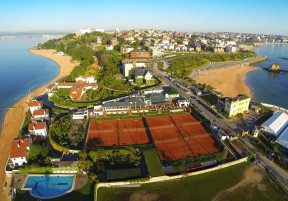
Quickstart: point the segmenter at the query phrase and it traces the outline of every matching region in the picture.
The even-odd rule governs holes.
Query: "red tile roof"
[[[32,101],[34,102],[30,102],[28,106],[31,107],[43,106],[42,105],[42,101]]]
[[[33,112],[33,116],[36,116],[49,114],[49,110],[47,109],[42,109],[38,110],[34,110]]]
[[[10,158],[25,157],[26,155],[26,148],[30,146],[30,138],[25,138],[23,139],[14,139],[12,143]]]
[[[83,88],[79,87],[72,87],[70,91],[69,95],[71,98],[75,98],[80,99],[83,91]]]
[[[45,128],[46,122],[39,122],[37,123],[30,123],[28,126],[28,131],[34,130],[38,130],[43,129]]]
[[[90,86],[95,87],[99,85],[97,83],[89,84],[88,84],[83,81],[79,81],[77,82],[67,82],[59,83],[58,86],[63,86],[78,87],[88,87]]]
[[[89,69],[87,72],[95,73],[96,71],[93,69]]]

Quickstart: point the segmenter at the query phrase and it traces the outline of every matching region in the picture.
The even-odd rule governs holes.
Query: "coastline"
[[[5,169],[6,163],[10,154],[11,146],[13,139],[16,138],[25,117],[25,113],[27,112],[28,108],[27,103],[28,99],[28,95],[13,105],[13,109],[9,109],[6,113],[3,121],[0,139],[0,153],[1,151],[0,160],[0,183],[2,187],[4,183],[6,176]],[[58,64],[59,68],[59,73],[53,80],[41,87],[33,91],[29,96],[34,97],[39,96],[45,93],[46,87],[50,85],[56,81],[64,76],[69,75],[70,73],[79,62],[71,62],[71,56],[58,56],[55,54],[56,50],[28,50],[32,53],[41,56],[45,57],[52,60]],[[0,188],[0,200],[7,200],[7,196],[4,192],[3,188]]]
[[[205,83],[208,85],[210,85],[215,88],[215,90],[223,94],[224,96],[233,97],[237,96],[239,94],[245,94],[251,97],[252,97],[252,91],[247,85],[245,82],[245,78],[247,73],[251,71],[257,70],[262,68],[251,66],[231,66],[233,67],[229,67],[220,69],[216,69],[207,71],[203,71],[198,74],[195,79],[197,83]]]
[[[286,43],[254,43],[254,45],[248,45],[244,46],[243,50],[244,48],[244,50],[248,50],[252,51],[256,48],[263,45],[267,45],[280,44],[288,44]]]

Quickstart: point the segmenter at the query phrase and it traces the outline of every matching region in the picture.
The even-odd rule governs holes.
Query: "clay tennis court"
[[[124,120],[118,119],[120,120],[97,121],[91,121],[89,129],[88,134],[87,146],[93,147],[94,146],[118,146],[125,145],[144,144],[149,143],[149,140],[142,119],[128,119]]]
[[[161,160],[166,161],[175,160],[194,157],[207,154],[214,153],[218,151],[216,143],[201,124],[194,118],[189,114],[179,115],[160,117],[155,117],[146,119],[150,129],[153,138],[158,150]]]

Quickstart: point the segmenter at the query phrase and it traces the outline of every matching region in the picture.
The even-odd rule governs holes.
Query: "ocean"
[[[246,84],[251,88],[252,92],[252,100],[259,102],[269,103],[283,107],[288,109],[288,73],[271,73],[262,69],[258,70],[252,71],[248,73],[245,79]],[[273,44],[271,45],[267,45],[259,46],[253,50],[259,55],[263,55],[267,56],[267,60],[263,62],[252,65],[263,68],[268,67],[275,63],[280,63],[280,68],[288,70],[288,44]]]
[[[49,59],[30,53],[27,49],[32,47],[38,44],[46,41],[46,39],[40,38],[34,38],[30,39],[22,38],[15,39],[8,39],[0,40],[0,120],[1,126],[4,119],[5,114],[7,110],[2,110],[11,107],[22,98],[29,94],[29,88],[31,92],[36,89],[40,87],[54,79],[59,73],[59,66],[53,61]]]

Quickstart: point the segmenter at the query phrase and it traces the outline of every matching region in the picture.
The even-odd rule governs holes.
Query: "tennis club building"
[[[287,127],[288,123],[288,116],[286,113],[282,112],[277,112],[272,116],[267,120],[267,121],[262,124],[261,128],[266,132],[276,137],[278,137],[283,130]]]

